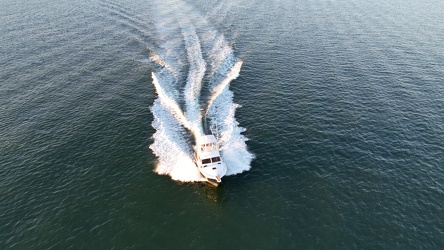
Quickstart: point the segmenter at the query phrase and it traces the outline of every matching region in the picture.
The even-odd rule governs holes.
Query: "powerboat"
[[[211,185],[217,186],[221,183],[221,179],[226,173],[227,169],[226,165],[221,158],[217,142],[215,136],[211,134],[212,135],[207,135],[201,136],[196,139],[196,143],[194,155],[196,164],[200,172]]]

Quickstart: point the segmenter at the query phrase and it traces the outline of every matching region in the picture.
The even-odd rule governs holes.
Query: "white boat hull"
[[[221,178],[225,175],[227,171],[227,167],[220,155],[216,141],[215,137],[212,135],[206,135],[197,139],[197,143],[194,155],[196,164],[200,172],[207,181],[213,185],[217,186],[221,182]]]

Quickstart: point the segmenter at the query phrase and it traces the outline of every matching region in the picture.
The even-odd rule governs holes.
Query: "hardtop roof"
[[[199,145],[204,144],[213,143],[217,143],[217,141],[214,135],[206,135],[199,137],[197,141],[197,142]]]

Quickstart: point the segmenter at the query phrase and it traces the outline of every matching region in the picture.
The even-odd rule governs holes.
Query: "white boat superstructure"
[[[196,143],[194,156],[196,164],[201,174],[205,177],[208,182],[216,186],[221,182],[221,179],[225,174],[227,170],[227,166],[226,165],[221,158],[218,146],[217,141],[214,135],[205,135],[198,138]]]

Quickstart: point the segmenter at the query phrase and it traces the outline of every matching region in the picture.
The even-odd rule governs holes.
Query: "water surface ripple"
[[[444,47],[443,2],[435,0],[323,1],[256,1],[176,0],[156,5],[151,1],[87,1],[19,0],[14,2],[2,0],[0,4],[0,55],[0,249],[147,249],[183,248],[252,249],[444,249],[444,243]],[[183,33],[174,33],[178,20],[193,20],[195,34],[186,33],[201,40],[202,59],[209,63],[202,81],[209,81],[213,69],[220,65],[207,51],[211,51],[211,31],[220,32],[236,57],[243,62],[239,77],[230,83],[233,102],[240,105],[235,116],[239,126],[246,128],[247,148],[256,156],[249,171],[224,178],[224,184],[216,189],[199,183],[183,183],[155,173],[159,160],[150,148],[156,131],[151,124],[155,118],[151,110],[157,95],[151,76],[159,67],[149,59],[153,50],[187,59]],[[185,79],[190,66],[187,60],[178,60],[176,73]]]

